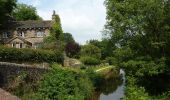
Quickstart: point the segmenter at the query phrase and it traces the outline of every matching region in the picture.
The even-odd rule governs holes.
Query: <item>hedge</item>
[[[62,63],[63,61],[63,56],[62,52],[57,51],[41,50],[31,49],[25,48],[23,49],[11,48],[0,46],[0,61],[10,61],[14,62],[12,61],[17,62],[49,62],[47,63],[55,62]]]

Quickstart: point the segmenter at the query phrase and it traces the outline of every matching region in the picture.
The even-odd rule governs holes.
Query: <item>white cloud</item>
[[[32,2],[31,4],[35,5],[37,7],[38,13],[43,19],[47,20],[51,19],[52,11],[52,10],[56,10],[56,14],[57,12],[60,16],[62,24],[62,26],[65,32],[71,32],[74,37],[76,41],[82,44],[84,44],[87,40],[92,39],[101,39],[101,35],[100,30],[101,32],[105,23],[105,18],[106,14],[105,8],[103,4],[104,0],[49,0],[31,0]],[[28,1],[26,0],[21,0],[24,1]]]
[[[37,6],[41,5],[41,0],[30,0],[33,1],[32,4],[33,6]]]
[[[18,0],[18,2],[27,4],[35,6],[37,6],[41,5],[42,1],[43,0]]]

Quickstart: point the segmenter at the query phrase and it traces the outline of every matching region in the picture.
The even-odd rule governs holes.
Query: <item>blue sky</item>
[[[98,39],[100,40],[102,36],[101,32],[103,29],[105,22],[106,12],[105,8],[103,4],[104,0],[17,0],[21,3],[25,3],[31,5],[32,5],[37,8],[37,11],[40,16],[45,20],[50,20],[53,10],[55,10],[57,14],[59,14],[64,32],[68,32],[72,34],[75,39],[78,43],[83,44],[88,40],[93,39]]]

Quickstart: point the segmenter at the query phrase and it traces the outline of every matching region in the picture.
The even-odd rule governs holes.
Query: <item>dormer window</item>
[[[37,37],[43,37],[44,36],[44,32],[40,31],[37,32]]]
[[[8,38],[10,33],[11,32],[7,32],[3,33],[3,38]]]
[[[22,31],[18,33],[18,36],[23,37],[25,37],[25,33]]]

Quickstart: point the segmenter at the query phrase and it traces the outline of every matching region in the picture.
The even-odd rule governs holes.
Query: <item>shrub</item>
[[[89,56],[95,58],[99,58],[100,60],[101,56],[101,52],[100,48],[99,48],[96,46],[89,44],[90,45],[86,45],[82,46],[81,51],[81,56]]]
[[[165,70],[165,66],[166,68],[165,63],[165,59],[163,58],[159,59],[154,61],[155,60],[146,61],[148,60],[130,60],[126,62],[124,62],[123,61],[122,66],[126,71],[128,76],[129,75],[130,75],[138,77],[142,77],[147,75],[150,76],[157,75],[163,73]]]
[[[103,86],[103,80],[105,80],[103,76],[102,75],[95,72],[94,69],[90,68],[89,68],[85,70],[86,75],[88,75],[88,76],[92,82],[94,87],[97,88],[101,86],[102,84]]]
[[[126,95],[123,100],[150,100],[150,98],[146,92],[145,94],[145,89],[141,87],[133,86],[128,86],[126,89]]]
[[[109,65],[117,65],[117,59],[113,57],[109,57],[105,58],[106,63],[109,63]]]
[[[139,86],[135,85],[136,79],[133,77],[127,77],[128,82],[127,83],[126,90],[125,88],[126,92],[126,96],[122,99],[125,100],[151,100],[150,96],[148,94],[143,87],[137,87]]]
[[[82,62],[86,65],[99,65],[100,64],[100,60],[92,57],[86,56],[85,57],[81,57],[80,60]]]
[[[62,63],[63,59],[63,54],[61,52],[57,51],[41,50],[30,49],[26,48],[22,49],[12,48],[4,47],[0,46],[0,60],[3,61],[7,61],[22,62],[50,62],[48,63],[55,62]]]
[[[47,73],[42,81],[39,89],[37,94],[39,98],[39,100],[45,99],[46,100],[83,100],[90,99],[91,95],[93,91],[93,87],[91,82],[85,74],[73,71],[74,70],[63,69],[55,66],[55,67],[51,72]]]
[[[67,43],[65,47],[65,51],[67,56],[73,58],[73,57],[76,58],[76,57],[79,58],[81,48],[79,44],[74,42],[70,42],[68,43]]]

